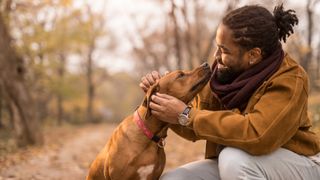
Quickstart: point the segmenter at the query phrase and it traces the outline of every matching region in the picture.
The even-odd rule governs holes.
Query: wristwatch
[[[190,113],[191,107],[186,107],[182,113],[178,116],[178,121],[180,125],[185,126],[190,122],[189,111]]]

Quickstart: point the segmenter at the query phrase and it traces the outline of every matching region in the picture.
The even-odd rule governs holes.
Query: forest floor
[[[44,132],[45,138],[45,144],[40,147],[30,147],[23,149],[19,149],[14,152],[8,153],[0,153],[0,180],[78,180],[85,179],[90,164],[105,144],[108,138],[116,126],[115,124],[93,124],[95,125],[71,126],[67,125],[60,127],[47,128]],[[169,130],[166,148],[165,149],[167,156],[166,170],[204,157],[204,141],[195,142],[195,143],[187,141],[179,137]]]

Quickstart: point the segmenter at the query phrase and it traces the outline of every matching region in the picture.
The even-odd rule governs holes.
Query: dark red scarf
[[[247,104],[249,99],[257,88],[266,80],[274,74],[279,68],[282,62],[284,57],[284,53],[280,44],[275,52],[263,60],[259,63],[247,70],[238,76],[232,83],[228,84],[222,84],[218,82],[216,78],[217,68],[217,61],[215,61],[212,67],[213,74],[210,82],[211,90],[219,97],[222,104],[226,109],[240,108],[240,112],[244,110]]]

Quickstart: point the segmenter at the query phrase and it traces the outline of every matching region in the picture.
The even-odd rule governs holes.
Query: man
[[[216,38],[217,49],[215,53],[215,61],[212,66],[213,74],[211,80],[194,101],[190,107],[177,99],[165,94],[157,94],[152,97],[151,109],[153,114],[159,119],[172,124],[171,129],[183,137],[193,141],[201,139],[207,140],[206,149],[206,159],[191,163],[165,173],[161,179],[167,180],[204,179],[212,180],[223,179],[231,180],[238,179],[270,179],[279,180],[298,179],[313,180],[320,179],[320,164],[319,160],[320,142],[317,136],[309,130],[311,122],[307,115],[308,83],[308,77],[304,70],[287,54],[283,52],[280,41],[285,42],[287,37],[293,33],[293,26],[299,22],[293,10],[285,11],[282,5],[275,7],[273,15],[264,7],[253,5],[239,8],[228,13],[223,19],[218,28]],[[145,92],[160,76],[156,71],[143,77],[140,86]]]

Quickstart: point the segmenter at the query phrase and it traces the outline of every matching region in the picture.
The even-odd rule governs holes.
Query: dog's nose
[[[209,67],[209,64],[206,62],[202,64],[201,67]]]

